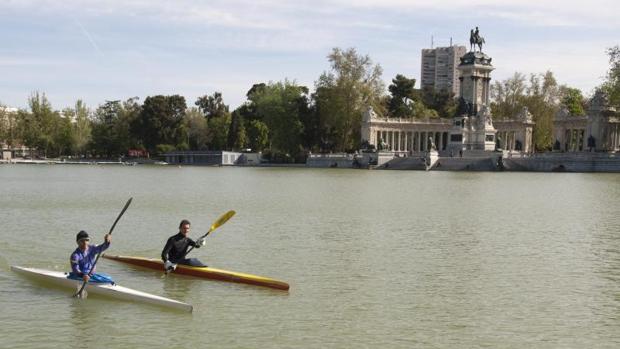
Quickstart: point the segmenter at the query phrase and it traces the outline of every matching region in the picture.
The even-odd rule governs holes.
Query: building
[[[243,153],[228,151],[176,151],[164,154],[167,163],[171,164],[180,165],[180,164],[187,165],[220,166],[225,165],[237,165],[246,163],[244,154]]]
[[[571,116],[566,109],[561,110],[554,118],[553,136],[554,140],[553,151],[573,152],[590,151],[620,153],[620,113],[614,108],[610,106],[607,96],[600,90],[595,93],[589,104],[585,115],[581,116]]]
[[[486,152],[498,149],[518,151],[528,153],[533,150],[533,123],[531,114],[526,110],[511,120],[493,122],[490,112],[490,74],[494,68],[491,64],[491,58],[482,52],[472,51],[465,53],[465,47],[453,46],[431,50],[423,50],[423,87],[433,75],[437,76],[439,71],[450,72],[438,74],[448,76],[454,81],[450,86],[459,98],[459,115],[453,118],[400,119],[379,117],[370,109],[364,113],[361,132],[363,140],[381,149],[389,149],[397,155],[412,155],[417,152],[439,151],[442,156],[461,154],[465,151],[472,152]],[[439,83],[447,84],[447,78],[432,84],[437,89]],[[439,63],[442,69],[437,69]],[[425,80],[425,73],[429,77]],[[428,65],[426,71],[424,64]]]
[[[422,49],[421,72],[421,88],[432,88],[436,90],[447,90],[452,92],[457,96],[460,88],[459,77],[459,73],[457,68],[460,62],[460,58],[466,54],[466,48],[463,46],[451,46],[447,47],[440,47],[432,49]]]

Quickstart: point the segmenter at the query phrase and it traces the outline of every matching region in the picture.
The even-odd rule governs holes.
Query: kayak
[[[217,280],[230,282],[247,284],[266,287],[283,290],[289,290],[289,284],[285,282],[265,277],[249,274],[229,271],[208,267],[197,267],[178,264],[173,273],[198,277]],[[138,257],[120,256],[103,254],[102,257],[108,259],[128,264],[156,270],[164,271],[164,264],[161,260]]]
[[[142,302],[154,305],[169,307],[185,311],[192,312],[193,308],[192,305],[171,299],[124,287],[116,284],[102,283],[95,283],[89,282],[84,289],[90,294],[96,294],[106,296],[117,299],[134,302]],[[42,281],[46,281],[61,286],[69,288],[75,292],[82,285],[83,281],[68,278],[68,273],[35,268],[31,268],[15,266],[11,266],[11,270],[25,276]]]

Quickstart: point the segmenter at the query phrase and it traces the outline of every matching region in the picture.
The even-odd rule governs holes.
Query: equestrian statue
[[[485,42],[484,38],[483,37],[479,35],[479,30],[477,26],[474,31],[474,29],[473,28],[470,32],[470,51],[474,51],[475,53],[475,47],[477,44],[479,48],[479,52],[482,52],[482,46]]]

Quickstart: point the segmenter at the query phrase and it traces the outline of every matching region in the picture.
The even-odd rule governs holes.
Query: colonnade
[[[437,150],[446,150],[448,139],[448,132],[436,131],[406,131],[384,130],[376,131],[376,145],[382,144],[381,140],[388,146],[389,150],[396,151],[412,151],[417,152],[430,150],[431,144],[429,137],[433,137],[432,138]]]
[[[563,148],[564,151],[583,151],[585,147],[585,129],[566,129],[565,132]]]
[[[609,124],[607,135],[607,143],[608,143],[606,148],[612,151],[616,151],[620,150],[620,125],[618,124]]]
[[[501,149],[508,150],[523,150],[523,144],[517,139],[516,135],[516,131],[500,131],[495,135],[501,140],[499,145]]]

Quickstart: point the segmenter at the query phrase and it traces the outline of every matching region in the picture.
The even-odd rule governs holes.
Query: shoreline
[[[152,160],[118,161],[107,160],[71,161],[56,159],[22,159],[18,158],[9,160],[0,159],[0,165],[6,164],[29,165],[100,165],[126,166],[147,165],[185,167],[244,167],[265,168],[269,167],[284,168],[314,168],[337,169],[380,170],[471,172],[558,172],[581,173],[620,173],[620,156],[615,153],[559,153],[511,154],[502,152],[488,153],[478,153],[472,152],[462,157],[441,156],[435,153],[426,154],[422,153],[404,157],[394,156],[378,156],[382,160],[375,164],[368,162],[360,162],[361,158],[331,154],[324,157],[315,157],[303,164],[296,163],[292,164],[264,163],[258,164],[218,164],[214,165],[178,164]]]

